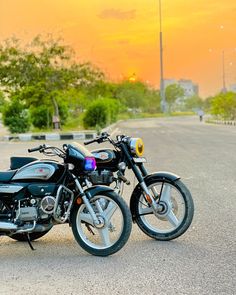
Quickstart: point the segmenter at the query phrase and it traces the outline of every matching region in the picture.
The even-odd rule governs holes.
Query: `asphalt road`
[[[182,179],[191,191],[195,205],[195,215],[192,225],[184,235],[175,240],[168,242],[155,241],[144,235],[134,224],[130,239],[124,248],[113,256],[102,258],[92,256],[83,251],[74,240],[70,228],[66,225],[54,227],[46,236],[33,244],[37,251],[31,251],[27,243],[16,242],[6,237],[0,237],[0,294],[104,294],[236,294],[236,127],[209,125],[199,122],[197,118],[183,118],[136,120],[119,123],[118,132],[137,137],[142,137],[145,143],[145,155],[148,160],[147,167],[149,171],[167,170],[181,175]],[[35,146],[38,142],[22,143],[5,143],[0,144],[0,163],[1,171],[8,168],[10,155],[25,155],[27,148]],[[125,199],[129,201],[129,194],[133,187],[133,178],[130,185],[125,191]],[[94,145],[90,148],[99,147]]]

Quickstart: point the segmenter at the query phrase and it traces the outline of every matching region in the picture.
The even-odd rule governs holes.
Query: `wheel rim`
[[[95,249],[104,249],[109,248],[115,244],[119,239],[123,231],[124,225],[124,220],[122,212],[118,204],[114,200],[107,196],[96,196],[91,203],[98,218],[101,223],[96,226],[93,223],[92,218],[90,214],[86,208],[84,204],[79,207],[76,218],[76,227],[79,235],[81,239],[86,245]]]
[[[150,230],[156,233],[167,233],[172,232],[178,228],[184,219],[186,212],[186,208],[185,201],[182,194],[176,187],[169,183],[163,182],[165,183],[155,183],[149,186],[148,185],[149,191],[157,196],[157,200],[162,207],[163,208],[162,212],[154,212],[152,208],[148,204],[145,200],[144,195],[141,195],[138,206],[138,213],[143,224]]]

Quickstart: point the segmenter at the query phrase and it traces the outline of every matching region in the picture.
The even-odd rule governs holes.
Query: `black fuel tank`
[[[118,170],[117,166],[119,162],[119,154],[115,151],[111,149],[99,149],[92,151],[92,153],[96,160],[98,170],[104,169],[113,171],[117,171]]]

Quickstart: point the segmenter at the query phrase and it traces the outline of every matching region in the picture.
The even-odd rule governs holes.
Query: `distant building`
[[[199,93],[199,89],[198,85],[192,82],[191,80],[183,79],[178,80],[174,79],[164,79],[164,88],[172,84],[176,84],[182,87],[184,91],[184,98],[193,97],[191,96],[198,95]]]
[[[231,86],[230,84],[229,91],[235,92],[236,94],[236,84],[232,84]]]

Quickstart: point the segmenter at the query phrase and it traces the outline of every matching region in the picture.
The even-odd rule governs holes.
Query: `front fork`
[[[154,199],[152,195],[153,194],[150,194],[149,190],[145,182],[144,181],[140,183],[140,185],[142,188],[145,194],[144,193],[145,197],[145,198],[149,204],[154,210],[154,211],[159,212],[157,211],[162,211],[162,209],[163,209],[161,205],[159,205],[156,201],[157,197],[158,197],[156,192],[154,188],[151,189],[152,192],[155,197]]]
[[[92,217],[94,225],[99,225],[100,223],[99,219],[98,219],[96,214],[93,209],[93,208],[90,203],[78,179],[73,175],[73,177],[77,187],[81,194],[82,199],[87,209]]]
[[[137,167],[137,166],[132,165],[134,166],[132,168],[144,192],[145,198],[154,211],[159,212],[157,211],[162,211],[162,206],[157,203],[156,200],[158,197],[157,193],[154,188],[151,188],[152,194],[150,194],[150,192],[144,180],[144,177],[148,175],[148,172],[142,163],[138,166],[139,167],[139,171]],[[140,170],[142,174],[141,176],[140,174]]]

